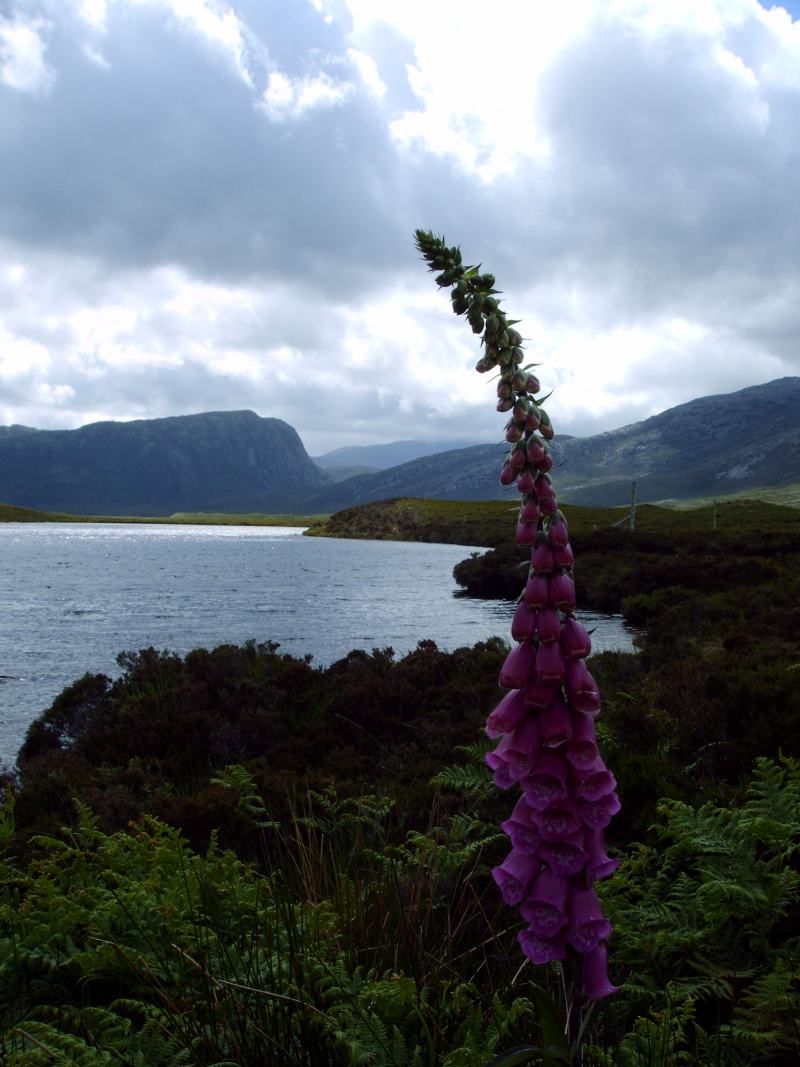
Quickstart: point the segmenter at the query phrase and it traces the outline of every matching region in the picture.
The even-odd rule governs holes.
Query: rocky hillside
[[[280,419],[262,418],[250,411],[209,413],[121,423],[113,422],[95,423],[72,431],[32,431],[11,426],[0,433],[0,500],[14,505],[79,514],[162,515],[179,511],[276,512],[292,510],[299,499],[327,485],[329,478],[308,456],[296,431]]]
[[[749,488],[784,485],[800,479],[800,378],[785,378],[729,394],[700,398],[621,429],[586,438],[556,438],[553,444],[554,472],[561,500],[587,505],[619,505],[629,501],[631,481],[636,478],[639,501],[724,495]],[[516,493],[500,488],[497,474],[506,445],[480,445],[415,460],[379,473],[352,478],[322,491],[306,501],[310,511],[324,512],[393,497],[431,497],[453,500],[516,498]]]

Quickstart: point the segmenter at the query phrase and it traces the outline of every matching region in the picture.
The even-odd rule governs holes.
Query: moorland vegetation
[[[521,1052],[515,1063],[561,1062],[558,971],[520,967],[517,928],[488,874],[508,847],[497,827],[508,806],[485,769],[483,722],[500,695],[494,682],[506,649],[500,638],[446,654],[428,640],[400,659],[389,649],[353,653],[323,670],[268,643],[194,651],[184,658],[152,649],[124,654],[120,679],[88,674],[66,689],[29,731],[15,776],[6,778],[0,848],[0,1059],[10,1064],[355,1064],[481,1067],[505,1050],[531,1043],[551,1048],[547,1058]],[[604,909],[613,921],[612,978],[624,988],[595,1012],[584,1062],[601,1066],[796,1064],[800,1055],[800,878],[800,511],[736,503],[692,512],[640,508],[635,531],[608,525],[622,514],[565,508],[575,551],[579,607],[622,611],[640,630],[638,654],[604,653],[590,662],[605,699],[598,731],[625,805],[608,830],[609,845],[623,864],[601,888]],[[516,595],[523,581],[522,550],[502,547],[464,561],[456,571],[465,588],[484,595]],[[480,536],[458,529],[466,544],[492,544],[482,504],[475,506]],[[500,504],[497,518],[508,537],[509,511]]]

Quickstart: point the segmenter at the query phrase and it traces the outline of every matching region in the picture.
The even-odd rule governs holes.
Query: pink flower
[[[539,850],[541,843],[541,837],[531,817],[531,809],[522,795],[517,802],[509,818],[501,824],[501,828],[511,841],[513,849],[523,855],[534,856]]]
[[[518,776],[514,772],[508,753],[512,738],[512,734],[505,734],[495,750],[486,754],[485,761],[492,771],[495,784],[501,789],[505,790],[511,787],[516,781]]]
[[[519,478],[517,487],[520,493],[530,493],[534,490],[535,480],[533,473],[529,468],[526,468]]]
[[[534,675],[530,680],[523,693],[524,703],[528,706],[540,710],[546,708],[553,700],[557,690],[557,686],[553,683],[549,683]]]
[[[519,643],[507,655],[500,673],[499,682],[501,687],[509,689],[518,689],[523,688],[532,673],[536,655],[534,647],[528,643]]]
[[[551,480],[547,474],[540,473],[535,480],[534,491],[541,507],[543,500],[556,500],[556,495]]]
[[[541,865],[539,860],[534,857],[520,853],[513,848],[503,862],[491,871],[492,876],[500,891],[505,904],[513,906],[520,903],[528,894],[530,887],[538,873]]]
[[[554,563],[552,550],[546,542],[540,542],[534,548],[532,554],[532,563],[534,570],[538,574],[551,573],[554,568]]]
[[[563,652],[567,659],[582,658],[589,656],[591,652],[591,639],[585,628],[575,618],[571,617],[566,619],[563,625],[560,639]]]
[[[535,761],[526,775],[522,777],[521,784],[525,797],[532,812],[541,812],[562,800],[568,799],[569,791],[567,786],[569,772],[567,766],[561,757],[551,750],[547,750]]]
[[[564,679],[565,669],[565,663],[560,646],[557,642],[545,644],[540,644],[536,652],[535,663],[536,675],[545,682],[559,683]]]
[[[540,728],[537,718],[529,715],[511,734],[502,756],[510,766],[513,774],[518,779],[529,774],[536,764],[540,754],[541,748]]]
[[[607,970],[607,949],[604,942],[600,942],[596,947],[584,957],[584,994],[587,1000],[591,1001],[598,1000],[619,990],[609,980]]]
[[[540,511],[537,503],[535,497],[531,496],[527,496],[521,505],[520,512],[520,521],[538,523],[540,516]]]
[[[573,736],[566,749],[566,757],[576,769],[586,771],[595,763],[599,755],[596,743],[596,732],[593,717],[585,712],[572,712]]]
[[[541,461],[547,453],[543,444],[538,438],[532,436],[528,439],[527,448],[527,457],[529,462],[534,465]]]
[[[610,923],[604,917],[598,897],[593,889],[573,889],[570,899],[568,932],[566,936],[571,945],[585,955],[596,948],[599,943],[609,937],[613,929]]]
[[[521,690],[516,690],[507,693],[489,715],[486,726],[486,732],[488,736],[494,738],[513,731],[526,716],[528,712]]]
[[[512,637],[516,641],[524,641],[531,640],[537,632],[537,612],[522,600],[520,600],[515,611],[512,621],[511,630]]]
[[[536,544],[538,537],[538,527],[536,522],[528,522],[518,521],[516,529],[516,543],[521,546],[532,546]]]
[[[558,841],[571,838],[581,829],[581,821],[578,816],[574,801],[569,799],[560,801],[542,811],[534,811],[532,817],[544,841]]]
[[[577,806],[578,814],[583,822],[592,829],[601,829],[606,827],[612,818],[621,808],[621,804],[616,793],[611,792],[595,800],[579,799]]]
[[[583,847],[584,831],[579,831],[567,839],[555,841],[542,842],[540,848],[540,856],[551,868],[554,872],[565,877],[571,877],[577,875],[583,870],[587,860],[587,853]]]
[[[516,479],[517,473],[507,460],[503,466],[500,473],[500,483],[506,486],[512,484]]]
[[[561,634],[561,625],[559,613],[557,609],[550,607],[546,607],[539,610],[536,615],[536,635],[541,643],[547,643],[557,642]]]
[[[595,830],[586,830],[585,845],[587,852],[587,860],[586,873],[590,881],[598,881],[607,878],[618,868],[620,861],[609,857],[606,852],[602,828]]]
[[[520,914],[530,925],[530,930],[540,936],[551,938],[558,934],[568,921],[567,910],[567,902],[569,895],[569,879],[560,876],[545,868],[538,876],[527,899],[520,908]]]
[[[549,544],[554,548],[563,548],[567,546],[569,540],[566,522],[559,511],[554,520],[549,523],[547,529],[547,536]]]
[[[571,740],[573,736],[573,728],[572,717],[566,703],[560,698],[556,698],[544,709],[540,712],[539,721],[542,743],[545,748],[557,748]]]
[[[615,790],[617,783],[613,775],[606,767],[602,760],[598,759],[593,767],[585,774],[579,774],[579,779],[576,789],[576,796],[584,800],[595,801]]]
[[[530,607],[540,609],[548,605],[549,601],[549,581],[547,577],[533,573],[529,578],[526,584],[523,594],[524,600]]]
[[[606,940],[612,931],[591,885],[618,866],[605,852],[602,830],[619,807],[614,776],[599,757],[593,718],[600,713],[600,695],[585,661],[591,652],[591,638],[574,616],[576,596],[569,531],[549,473],[554,461],[547,444],[555,435],[547,412],[535,401],[541,387],[537,376],[526,370],[522,336],[499,310],[494,277],[463,266],[460,252],[425,230],[416,232],[417,245],[441,284],[455,286],[453,310],[467,314],[473,333],[483,333],[484,355],[476,367],[481,373],[500,365],[497,410],[512,412],[504,431],[510,448],[499,478],[504,487],[515,483],[522,497],[516,528],[516,543],[531,548],[531,568],[511,626],[516,645],[505,658],[499,683],[509,691],[488,717],[487,734],[500,740],[486,759],[500,788],[507,788],[516,778],[523,792],[502,827],[512,843],[511,853],[491,872],[507,904],[517,904],[529,927],[517,934],[523,952],[535,965],[566,958],[567,949],[585,956],[584,989],[575,988],[575,997],[593,1000],[615,991],[606,974]],[[492,293],[491,313],[484,303]]]
[[[596,716],[600,710],[600,696],[595,682],[582,659],[573,659],[566,662],[565,687],[570,706],[577,711],[587,712]]]
[[[505,791],[511,788],[516,782],[516,778],[513,773],[511,766],[507,763],[498,759],[495,767],[493,767],[493,780],[495,785],[500,789]]]
[[[571,612],[575,610],[576,602],[574,580],[567,574],[562,572],[552,575],[549,579],[549,593],[550,603],[564,612]]]
[[[561,568],[571,568],[574,563],[574,555],[571,546],[568,544],[562,547],[557,546],[553,547],[553,555],[555,566]]]
[[[565,959],[566,953],[564,942],[562,938],[547,938],[536,934],[532,929],[522,930],[518,935],[518,940],[525,956],[536,965],[542,965],[553,961]]]

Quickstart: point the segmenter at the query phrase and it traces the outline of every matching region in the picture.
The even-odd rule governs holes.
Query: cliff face
[[[636,478],[639,501],[721,495],[744,489],[800,482],[800,378],[786,378],[730,394],[700,398],[621,429],[585,438],[558,438],[552,444],[560,500],[584,505],[625,504],[630,498],[630,481]],[[496,470],[507,447],[499,442],[426,457],[374,474],[349,479],[316,494],[306,502],[311,510],[329,511],[382,499],[405,496],[461,500],[497,499],[507,496],[498,483]]]
[[[168,514],[178,511],[278,512],[292,509],[300,498],[325,485],[329,479],[308,456],[296,431],[282,420],[260,417],[251,411],[219,412],[122,423],[98,423],[67,431],[0,432],[0,499],[12,504],[78,514]]]

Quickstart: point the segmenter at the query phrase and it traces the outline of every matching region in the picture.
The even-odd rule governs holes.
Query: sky
[[[505,311],[520,323],[557,432],[587,435],[625,425],[697,397],[800,374],[800,2],[780,6],[749,0],[402,0],[0,0],[0,424],[68,429],[95,422],[246,408],[293,424],[312,456],[346,445],[415,438],[497,440],[503,430],[491,380],[474,372],[479,343],[428,274],[412,243],[415,227],[431,228],[496,275]]]

